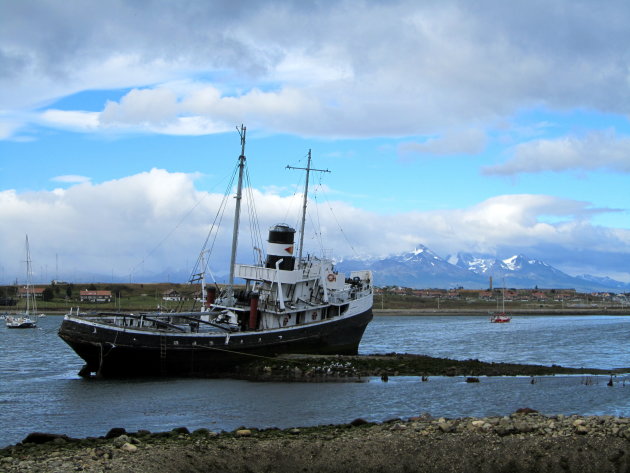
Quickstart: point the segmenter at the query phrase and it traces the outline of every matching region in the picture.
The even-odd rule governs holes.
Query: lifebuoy
[[[283,320],[283,326],[286,326],[289,320],[289,318],[290,317],[286,316],[285,317]]]
[[[334,282],[336,280],[336,276],[332,273],[328,274],[327,278],[329,282]]]

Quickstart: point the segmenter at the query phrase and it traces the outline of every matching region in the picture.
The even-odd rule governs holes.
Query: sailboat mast
[[[242,193],[242,185],[244,168],[246,159],[245,154],[246,132],[246,127],[242,126],[238,129],[241,140],[241,154],[239,157],[239,172],[237,188],[236,199],[234,222],[231,255],[228,294],[231,298],[233,294],[234,278],[236,255],[238,242],[238,238]]]
[[[28,315],[30,311],[31,291],[31,279],[32,275],[30,253],[28,235],[26,235],[25,245],[26,251],[26,315]]]
[[[297,263],[298,267],[302,259],[303,249],[304,233],[305,225],[306,213],[308,198],[308,194],[310,171],[327,172],[331,172],[326,169],[324,170],[311,168],[311,149],[309,149],[308,154],[308,159],[306,168],[295,167],[287,165],[287,169],[291,169],[306,170],[306,178],[304,194],[303,199],[303,205],[301,222],[300,237],[299,250]]]
[[[505,277],[503,279],[502,297],[502,312],[505,313]]]

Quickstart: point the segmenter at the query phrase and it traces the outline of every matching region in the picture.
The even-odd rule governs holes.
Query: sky
[[[0,285],[25,281],[25,238],[28,234],[34,281],[142,281],[155,274],[172,281],[193,267],[230,183],[241,149],[237,127],[245,124],[248,185],[264,240],[269,226],[282,222],[297,226],[304,175],[285,166],[304,167],[310,149],[314,168],[332,171],[311,174],[305,252],[324,252],[338,259],[377,257],[405,252],[423,244],[444,258],[463,251],[505,258],[518,254],[542,260],[571,275],[590,274],[630,282],[630,48],[630,4],[626,1],[533,0],[423,1],[183,1],[0,0]],[[230,240],[234,199],[230,196],[209,261],[211,272],[224,273]],[[249,219],[245,217],[240,234],[239,261],[252,259]]]

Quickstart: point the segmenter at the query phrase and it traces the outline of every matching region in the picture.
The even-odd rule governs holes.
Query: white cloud
[[[48,126],[52,126],[70,130],[87,132],[88,131],[95,131],[98,127],[98,114],[94,112],[78,111],[68,111],[51,109],[45,111],[39,115],[39,121]]]
[[[242,3],[191,1],[177,6],[155,0],[137,4],[123,1],[71,3],[16,1],[3,6],[0,30],[0,107],[15,115],[77,92],[98,89],[136,88],[126,98],[101,110],[101,127],[94,128],[94,116],[54,115],[47,123],[87,131],[101,131],[105,124],[134,132],[140,129],[156,133],[212,133],[223,129],[223,122],[258,121],[267,131],[326,136],[440,136],[444,129],[488,126],[518,110],[541,106],[557,109],[594,109],[609,113],[630,114],[628,75],[630,31],[622,20],[630,15],[630,4],[617,0],[600,5],[562,0],[547,2],[515,2],[483,1],[479,4],[454,0],[442,2],[363,2],[349,0],[332,4],[266,1]],[[189,79],[206,86],[208,94],[196,108],[192,95],[176,90],[176,81]],[[424,146],[447,153],[438,139]]]
[[[514,147],[511,157],[504,163],[484,168],[483,173],[490,175],[512,175],[522,173],[534,173],[548,171],[560,172],[564,171],[605,169],[625,173],[630,173],[630,137],[618,136],[611,132],[592,133],[582,137],[568,136],[555,139],[541,139],[523,143]]]
[[[5,229],[0,235],[0,243],[5,255],[15,255],[2,259],[3,270],[8,282],[22,274],[22,245],[24,234],[29,234],[34,265],[41,281],[46,266],[51,272],[58,254],[63,278],[70,279],[83,272],[127,278],[129,274],[156,273],[170,269],[190,270],[207,232],[212,217],[220,206],[223,196],[195,190],[195,175],[153,170],[124,178],[96,184],[85,181],[62,190],[21,193],[12,190],[0,191],[0,213]],[[466,209],[425,212],[413,212],[383,216],[330,199],[312,220],[320,221],[324,248],[334,248],[334,256],[383,255],[408,251],[421,242],[443,256],[460,251],[495,253],[508,248],[515,252],[525,251],[553,264],[557,247],[581,256],[568,261],[570,256],[563,254],[565,264],[588,267],[598,258],[601,272],[622,273],[628,271],[619,265],[630,257],[630,231],[597,227],[588,220],[594,214],[608,211],[592,208],[588,203],[541,195],[505,195],[486,200]],[[296,226],[301,205],[293,196],[284,197],[274,189],[265,192],[253,189],[261,231],[283,220]],[[231,227],[229,206],[234,204],[230,197],[217,243],[212,269],[216,273],[226,269]],[[248,225],[245,221],[241,236],[243,248],[239,250],[239,261],[248,261]],[[318,253],[322,245],[307,235],[306,251]],[[550,215],[562,218],[560,222],[552,224],[544,220]]]
[[[170,119],[179,114],[177,98],[173,91],[163,87],[156,89],[146,89],[142,90],[134,89],[128,93],[118,102],[108,101],[103,111],[100,115],[100,123],[106,125],[113,122],[119,124],[133,124],[149,122],[159,122]]]
[[[218,90],[208,85],[178,82],[150,89],[133,89],[122,97],[118,102],[108,101],[102,112],[67,111],[51,109],[41,112],[39,121],[44,124],[77,131],[92,132],[99,130],[107,132],[148,132],[173,135],[197,135],[219,133],[231,130],[234,123],[246,122],[251,127],[259,129],[274,128],[274,123],[291,118],[298,124],[305,110],[309,110],[308,115],[321,114],[317,112],[318,104],[312,102],[301,92],[294,89],[266,92],[254,89],[238,97],[228,96],[221,96]]]

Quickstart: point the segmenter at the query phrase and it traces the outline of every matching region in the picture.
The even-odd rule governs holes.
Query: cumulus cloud
[[[527,142],[516,145],[512,151],[510,158],[504,163],[483,168],[483,173],[490,175],[513,175],[521,173],[534,173],[547,171],[560,172],[564,171],[605,169],[625,173],[630,173],[630,137],[618,136],[611,132],[603,133],[592,133],[582,137],[570,136],[553,139],[541,139]]]
[[[223,195],[199,191],[195,186],[196,175],[153,169],[130,177],[94,184],[85,180],[66,189],[24,193],[8,190],[0,192],[0,212],[5,230],[0,235],[0,246],[4,250],[3,272],[8,281],[22,274],[22,244],[25,234],[29,235],[36,280],[44,282],[46,273],[52,280],[52,269],[58,256],[61,279],[79,279],[86,274],[136,280],[169,270],[190,271],[207,233],[213,216],[222,205]],[[618,274],[628,272],[617,263],[625,259],[610,257],[611,248],[630,248],[630,231],[604,228],[592,224],[589,217],[611,210],[594,208],[588,203],[542,195],[525,194],[494,197],[465,209],[424,212],[410,212],[383,216],[333,200],[317,212],[311,206],[309,222],[319,221],[324,244],[307,234],[305,251],[320,254],[320,248],[334,248],[334,257],[385,255],[408,251],[421,242],[443,256],[460,251],[489,253],[526,252],[554,264],[571,264],[576,272],[593,264],[596,259],[607,263],[599,266],[600,271]],[[267,191],[251,189],[264,239],[267,228],[281,221],[297,226],[301,205],[296,196],[278,189]],[[211,268],[215,273],[225,272],[231,237],[231,207],[234,199],[229,198],[216,243]],[[244,217],[239,261],[251,261],[249,225]],[[548,248],[563,248],[562,259]],[[558,217],[557,223],[548,223],[547,216]],[[581,255],[571,259],[568,252]]]
[[[237,97],[231,96],[222,96],[216,88],[201,83],[184,83],[180,81],[174,84],[166,84],[152,89],[132,90],[117,102],[109,101],[98,117],[99,124],[104,128],[123,130],[127,128],[143,129],[166,134],[187,134],[192,135],[224,132],[233,128],[233,123],[245,121],[252,127],[263,129],[272,125],[278,118],[299,120],[306,109],[311,113],[317,113],[317,104],[313,103],[302,93],[293,89],[265,92],[258,89],[253,89]]]
[[[212,133],[223,129],[223,123],[260,122],[267,131],[317,136],[440,136],[443,130],[485,125],[521,109],[540,105],[556,109],[587,108],[622,114],[630,114],[630,90],[627,86],[630,32],[622,19],[630,15],[630,4],[616,0],[603,5],[565,0],[501,2],[488,0],[474,3],[455,0],[440,2],[364,2],[351,0],[329,3],[263,1],[230,3],[195,0],[175,5],[155,0],[138,4],[116,0],[104,2],[25,1],[4,4],[0,25],[0,109],[15,111],[12,118],[29,121],[17,111],[45,107],[58,98],[89,89],[134,89],[123,99],[88,112],[100,112],[97,130],[116,125],[121,130],[187,134]],[[95,117],[78,114],[49,116],[49,123],[93,131]],[[187,78],[206,85],[206,101],[195,107],[195,96],[176,90],[176,82]],[[423,145],[439,154],[451,151],[438,138]]]

